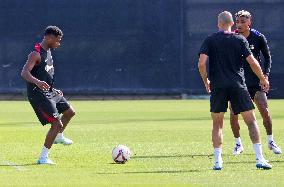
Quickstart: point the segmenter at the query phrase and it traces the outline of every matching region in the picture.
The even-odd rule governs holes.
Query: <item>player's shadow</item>
[[[21,164],[16,164],[9,163],[5,164],[0,164],[0,167],[6,167],[4,166],[9,167],[19,167],[30,166],[34,166],[39,164],[35,163],[31,163]]]
[[[134,159],[142,159],[151,158],[155,159],[155,158],[159,159],[160,158],[181,158],[186,157],[184,158],[188,157],[186,158],[204,157],[213,158],[214,155],[212,154],[184,154],[180,155],[176,154],[177,155],[147,155],[143,156],[135,155],[131,158]],[[222,154],[223,157],[232,156],[231,154]],[[245,153],[243,154],[241,155],[253,155],[255,154]]]
[[[143,171],[127,172],[123,172],[126,174],[147,174],[147,173],[151,174],[154,173],[152,174],[159,173],[188,173],[197,172],[201,172],[201,170],[200,170],[194,169],[196,170],[170,170],[154,171]]]
[[[284,160],[269,160],[269,163],[284,163]]]
[[[214,155],[210,154],[187,154],[185,155],[154,155],[138,156],[134,156],[130,159],[145,159],[149,158],[153,159],[172,158],[188,158],[203,157],[210,157],[210,158]]]
[[[114,120],[99,120],[95,121],[92,123],[89,122],[91,121],[84,121],[84,124],[108,124],[125,123],[131,123],[136,122],[134,123],[143,122],[163,122],[180,121],[199,121],[204,121],[212,119],[209,117],[189,117],[187,118],[165,118],[147,119],[124,119],[118,120],[120,119]],[[81,122],[82,124],[82,121]]]
[[[28,126],[36,124],[39,124],[36,122],[30,122],[24,121],[20,122],[21,121],[17,122],[14,122],[0,123],[1,128],[2,127],[4,127],[9,126],[7,127],[16,126],[24,126],[24,125]]]
[[[227,164],[243,164],[241,163],[250,164],[255,164],[256,163],[253,159],[250,161],[234,161],[224,162]],[[276,160],[272,161],[274,160],[269,160],[270,165],[272,163],[284,163],[284,160]]]
[[[116,173],[110,172],[105,172],[97,173],[95,174],[104,175],[108,175],[125,174],[156,174],[163,173],[167,174],[167,173],[171,174],[176,173],[188,173],[201,172],[201,170],[193,169],[195,170],[167,170],[151,171],[135,171],[131,172],[133,171],[121,172]]]

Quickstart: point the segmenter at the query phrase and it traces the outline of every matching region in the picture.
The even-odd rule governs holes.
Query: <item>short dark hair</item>
[[[63,36],[63,32],[56,26],[49,26],[47,27],[46,27],[44,35],[46,36],[47,35],[53,35],[57,37],[59,36]]]
[[[235,14],[235,16],[236,18],[243,17],[251,19],[252,17],[250,13],[251,12],[249,12],[245,10],[241,10],[239,11]]]

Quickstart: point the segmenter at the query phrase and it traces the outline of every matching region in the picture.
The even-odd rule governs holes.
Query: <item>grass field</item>
[[[28,102],[16,101],[0,101],[0,186],[125,186],[284,186],[284,155],[274,155],[267,147],[264,126],[260,123],[264,154],[273,166],[272,170],[259,170],[255,169],[254,153],[248,134],[246,126],[241,122],[241,133],[245,151],[241,156],[233,157],[232,152],[234,141],[229,125],[227,113],[225,122],[223,151],[224,167],[223,171],[212,171],[213,159],[211,141],[211,119],[208,111],[209,105],[208,100],[185,100],[177,101],[172,100],[168,101],[70,101],[77,113],[67,129],[65,135],[73,139],[75,143],[71,146],[54,145],[49,157],[58,164],[54,166],[36,165],[35,163],[40,153],[45,136],[49,126],[42,127],[37,120]],[[284,100],[270,100],[270,107],[273,117],[274,138],[280,146],[284,149]],[[131,148],[134,155],[128,163],[123,165],[113,164],[111,157],[111,149],[118,144],[124,144]]]

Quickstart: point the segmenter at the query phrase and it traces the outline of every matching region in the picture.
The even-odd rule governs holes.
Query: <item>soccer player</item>
[[[269,82],[264,76],[257,60],[253,56],[249,48],[247,40],[241,35],[238,35],[231,32],[231,28],[234,24],[232,15],[227,10],[218,14],[218,24],[219,32],[212,34],[206,38],[201,47],[199,54],[199,61],[198,65],[200,74],[208,93],[211,93],[210,100],[210,111],[213,122],[212,139],[214,150],[215,163],[213,169],[216,170],[221,170],[223,161],[222,158],[222,149],[223,135],[222,130],[223,126],[224,114],[227,110],[229,101],[231,102],[231,106],[235,114],[241,114],[248,127],[249,133],[256,156],[256,168],[271,169],[272,167],[263,156],[260,139],[260,135],[254,111],[254,107],[245,84],[244,73],[242,68],[243,64],[242,58],[245,58],[253,71],[260,80],[262,87],[266,92],[269,88]],[[207,76],[206,63],[209,56],[209,80]]]
[[[66,145],[71,145],[73,142],[69,139],[64,137],[63,132],[70,120],[75,114],[74,110],[63,96],[63,92],[54,88],[54,70],[53,61],[51,53],[51,50],[59,47],[63,34],[59,28],[55,26],[48,26],[45,30],[44,37],[41,43],[36,44],[32,52],[28,56],[27,61],[22,70],[21,75],[27,82],[27,91],[28,99],[42,125],[51,124],[51,127],[46,136],[46,137],[39,160],[36,162],[39,164],[53,164],[55,163],[48,158],[48,153],[53,143],[58,143]],[[62,116],[59,115],[62,113]]]
[[[251,29],[251,14],[247,11],[241,10],[235,14],[236,24],[237,29],[238,33],[244,36],[248,41],[250,49],[256,59],[260,62],[260,51],[264,58],[264,66],[263,70],[265,78],[268,80],[269,75],[271,66],[271,57],[268,45],[265,36],[254,29]],[[262,90],[259,84],[259,80],[257,76],[253,72],[247,63],[244,64],[245,81],[251,98],[256,105],[263,119],[263,124],[266,130],[267,135],[268,147],[271,150],[276,154],[282,154],[281,150],[276,144],[273,138],[272,129],[272,120],[269,112],[268,107],[266,92]],[[234,115],[231,109],[230,122],[231,126],[235,139],[235,146],[233,152],[234,155],[237,155],[243,152],[244,148],[243,148],[240,136],[240,126],[238,120],[238,115]]]

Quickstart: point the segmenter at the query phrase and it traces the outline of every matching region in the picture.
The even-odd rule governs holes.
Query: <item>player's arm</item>
[[[262,35],[261,38],[261,51],[264,58],[264,67],[263,72],[266,78],[268,79],[268,78],[270,71],[272,62],[271,57],[270,51],[268,46],[267,41],[264,35]]]
[[[44,81],[42,81],[36,78],[30,73],[34,66],[38,63],[40,63],[41,59],[40,54],[38,52],[34,51],[29,54],[28,59],[26,63],[23,67],[21,74],[22,77],[28,82],[33,83],[38,87],[43,90],[47,90],[49,89],[49,85]]]
[[[262,84],[262,89],[267,92],[269,89],[269,83],[267,79],[265,79],[265,77],[260,66],[258,61],[256,60],[252,54],[252,53],[249,48],[249,44],[245,37],[241,36],[240,36],[242,48],[242,53],[246,60],[249,64],[252,70],[257,76],[260,80],[261,86]]]
[[[200,49],[199,54],[199,59],[198,66],[200,74],[206,89],[209,94],[211,92],[210,83],[210,82],[207,75],[207,70],[206,65],[208,57],[210,53],[210,37],[207,37],[203,42]]]
[[[264,90],[264,91],[268,91],[269,89],[269,83],[267,79],[265,77],[260,66],[258,61],[256,60],[252,54],[246,57],[246,61],[250,64],[250,66],[253,71],[257,76],[260,80],[260,82]]]
[[[207,75],[206,64],[208,57],[206,54],[200,54],[199,56],[199,60],[198,64],[199,72],[203,81],[203,82],[208,93],[212,92],[211,91],[210,86],[210,82]]]

